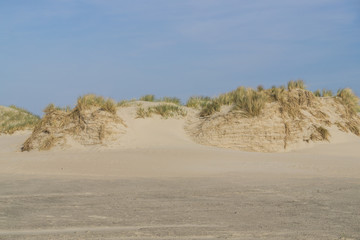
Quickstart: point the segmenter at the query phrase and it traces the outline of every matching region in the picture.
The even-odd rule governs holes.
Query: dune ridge
[[[312,146],[317,142],[337,142],[337,138],[345,134],[360,136],[360,122],[358,98],[350,89],[342,89],[334,96],[327,90],[312,92],[305,89],[305,83],[301,80],[289,82],[287,88],[283,86],[266,89],[260,86],[256,90],[242,87],[214,98],[204,97],[191,97],[185,106],[181,104],[179,99],[167,97],[156,99],[154,95],[147,95],[138,100],[122,101],[117,103],[113,100],[90,94],[78,98],[77,104],[73,109],[56,107],[51,104],[44,110],[45,115],[35,127],[31,135],[23,144],[22,151],[76,148],[90,147],[103,148],[139,148],[150,145],[155,146],[151,143],[173,142],[173,136],[180,136],[186,142],[192,142],[198,144],[254,152],[284,152]]]

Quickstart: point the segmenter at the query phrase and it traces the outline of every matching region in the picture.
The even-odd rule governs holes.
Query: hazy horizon
[[[47,104],[52,103],[62,106],[74,104],[78,96],[88,93],[94,93],[118,100],[136,98],[146,94],[154,94],[158,97],[169,96],[179,97],[184,101],[192,95],[214,96],[234,89],[238,86],[254,87],[261,85],[267,88],[273,85],[284,85],[290,80],[303,79],[310,90],[326,88],[335,91],[340,88],[349,87],[360,95],[360,2],[353,0],[288,1],[282,0],[271,1],[199,0],[168,1],[162,0],[117,1],[83,0],[24,1],[5,1],[0,3],[0,62],[2,66],[0,72],[0,106],[14,104],[40,115]]]

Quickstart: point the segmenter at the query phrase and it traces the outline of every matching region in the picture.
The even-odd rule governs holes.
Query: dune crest
[[[336,96],[324,91],[328,96],[322,96],[305,89],[304,83],[300,80],[295,82],[289,82],[287,89],[283,87],[266,89],[260,87],[256,90],[241,87],[231,92],[220,95],[215,98],[192,97],[185,107],[169,98],[156,101],[153,95],[149,95],[144,101],[133,100],[116,104],[113,100],[90,94],[79,98],[77,105],[74,109],[63,109],[50,105],[45,110],[45,115],[35,128],[32,134],[25,142],[22,147],[22,151],[39,150],[48,150],[54,147],[67,148],[94,146],[98,148],[118,148],[127,149],[168,146],[176,147],[186,146],[197,144],[254,152],[285,152],[309,147],[318,142],[338,142],[339,136],[354,135],[360,136],[360,117],[357,112],[358,104],[358,99],[349,88],[340,90]]]

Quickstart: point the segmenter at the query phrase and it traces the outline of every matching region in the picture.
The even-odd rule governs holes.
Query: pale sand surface
[[[312,147],[287,153],[251,153],[198,145],[192,142],[183,130],[183,120],[162,120],[154,118],[129,121],[126,135],[117,144],[106,148],[92,147],[81,147],[63,150],[59,149],[42,152],[20,152],[19,148],[30,133],[21,133],[11,136],[0,136],[0,239],[360,239],[360,138],[348,135],[333,136],[332,143],[317,144]]]

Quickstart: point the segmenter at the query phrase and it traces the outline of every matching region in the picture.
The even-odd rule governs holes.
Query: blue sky
[[[284,84],[290,80],[303,79],[311,90],[324,87],[335,91],[339,88],[351,87],[360,95],[360,1],[356,0],[261,0],[65,0],[0,0],[0,105],[16,104],[38,114],[49,102],[61,106],[74,104],[78,96],[88,93],[94,93],[118,100],[136,98],[149,93],[159,96],[177,96],[184,100],[193,95],[205,95],[214,96],[234,89],[238,86],[256,87],[259,83],[267,87]]]

